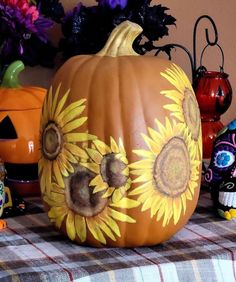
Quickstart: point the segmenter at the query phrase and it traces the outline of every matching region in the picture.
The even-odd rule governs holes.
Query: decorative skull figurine
[[[220,216],[229,220],[236,218],[236,118],[222,130],[218,134],[215,140],[210,164],[206,171],[205,176],[205,180],[209,185],[211,189],[212,196],[214,204]]]

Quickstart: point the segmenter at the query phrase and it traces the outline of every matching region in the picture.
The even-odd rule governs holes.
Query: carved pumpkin
[[[9,66],[5,73],[0,89],[0,157],[4,160],[8,179],[10,185],[17,186],[17,190],[19,189],[20,194],[24,193],[21,189],[22,185],[24,190],[25,188],[26,181],[34,180],[38,180],[37,165],[39,158],[39,133],[40,117],[44,98],[46,94],[46,90],[42,88],[26,86],[20,86],[18,82],[18,75],[24,68],[23,62],[17,61]]]
[[[54,225],[75,242],[95,246],[112,246],[127,247],[157,244],[168,239],[182,227],[193,213],[198,199],[201,174],[202,145],[199,109],[190,82],[181,68],[167,60],[149,56],[140,56],[133,51],[132,42],[141,31],[141,27],[127,21],[117,27],[112,33],[104,49],[96,55],[76,56],[67,61],[57,73],[45,100],[42,113],[40,138],[41,146],[41,157],[39,163],[40,184],[44,203],[50,219]]]

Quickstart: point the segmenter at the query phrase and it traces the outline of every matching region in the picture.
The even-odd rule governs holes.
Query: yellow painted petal
[[[107,183],[104,183],[102,176],[99,174],[91,180],[89,184],[89,186],[98,186],[100,187],[105,185],[107,188]]]
[[[141,185],[130,192],[129,195],[136,195],[141,194],[148,191],[149,189],[154,190],[152,183],[152,180],[149,181]]]
[[[93,194],[99,192],[106,190],[108,188],[108,184],[104,182],[104,184],[100,186],[96,186],[93,190]]]
[[[86,117],[80,117],[82,118],[76,119],[70,122],[63,126],[62,130],[63,134],[65,134],[72,131],[77,128],[81,126],[86,122],[88,118]]]
[[[160,197],[157,195],[156,194],[153,200],[153,202],[151,208],[151,218],[155,215],[156,215],[157,212],[161,204],[161,197]]]
[[[52,192],[50,195],[50,197],[47,197],[47,198],[46,202],[51,206],[64,206],[66,204],[65,199],[65,195],[57,193]]]
[[[161,91],[160,94],[161,94],[168,98],[173,100],[174,101],[178,104],[182,103],[183,97],[184,99],[183,93],[180,92],[176,90],[163,90],[165,91]]]
[[[143,203],[148,200],[153,193],[153,188],[151,189],[148,190],[150,191],[144,191],[146,192],[142,194],[138,197],[138,201],[142,203]]]
[[[91,218],[86,218],[87,225],[89,230],[95,239],[103,244],[106,244],[106,240],[100,229],[97,225],[96,221]]]
[[[163,199],[160,206],[159,207],[157,214],[156,220],[159,221],[163,216],[166,211],[166,204],[167,206],[166,201],[166,199]]]
[[[67,150],[73,155],[77,156],[81,158],[86,159],[88,158],[88,156],[85,150],[84,150],[76,145],[75,145],[71,143],[65,143],[64,145],[66,150]]]
[[[60,170],[57,162],[58,161],[54,161],[53,164],[53,169],[54,175],[56,179],[59,186],[61,187],[65,187],[64,181]]]
[[[160,145],[155,142],[150,138],[147,136],[143,134],[141,134],[145,142],[151,151],[155,154],[159,154],[159,153],[161,149]]]
[[[155,143],[162,147],[162,145],[165,140],[163,140],[163,137],[160,133],[153,129],[149,127],[148,130],[149,133],[151,137]]]
[[[182,112],[171,112],[171,116],[174,117],[175,117],[181,122],[185,122],[185,120],[184,116]]]
[[[133,183],[142,182],[150,182],[148,181],[152,180],[153,176],[152,174],[152,170],[148,171],[141,175],[137,178],[134,180],[133,179]]]
[[[58,116],[61,112],[62,110],[62,109],[64,106],[70,92],[70,89],[68,90],[67,91],[58,103],[56,108],[54,116],[56,120]]]
[[[64,177],[68,177],[69,175],[68,171],[64,165],[64,164],[59,157],[57,161],[59,168],[59,170]]]
[[[60,215],[56,217],[55,221],[55,225],[58,229],[62,227],[61,226],[63,222],[66,215],[67,214],[60,214]]]
[[[126,176],[129,176],[129,170],[128,165],[126,168],[122,170],[122,174]]]
[[[55,113],[57,104],[58,98],[60,91],[61,87],[61,83],[60,83],[57,88],[54,96],[53,101],[52,108],[48,110],[51,110],[52,116],[55,117]],[[52,92],[52,87],[50,89]]]
[[[113,138],[114,137],[110,137],[110,141],[111,149],[113,153],[119,153],[120,151],[118,146]]]
[[[96,139],[96,136],[86,133],[68,133],[63,136],[65,141],[68,142],[82,142],[90,140]]]
[[[123,142],[121,138],[119,138],[119,145],[120,153],[123,153],[121,154],[126,155],[126,153]]]
[[[86,223],[85,218],[79,215],[75,215],[75,227],[76,233],[80,239],[82,241],[80,242],[85,242],[87,235],[86,227]]]
[[[63,155],[64,155],[65,159],[71,163],[76,164],[78,163],[78,161],[73,154],[70,153],[70,151],[63,149],[62,153],[60,154]]]
[[[135,169],[131,170],[130,169],[130,174],[137,176],[139,176],[145,173],[146,171],[145,167],[144,169],[140,169],[134,170]]]
[[[47,103],[48,116],[50,120],[51,119],[52,121],[53,117],[53,114],[51,110],[52,108],[52,88],[51,91],[49,90],[45,100],[45,103]]]
[[[109,146],[107,146],[103,141],[96,139],[98,140],[94,140],[93,142],[99,152],[103,155],[104,155],[108,154],[112,152]]]
[[[63,215],[65,216],[66,215],[68,210],[66,206],[61,206],[63,207],[53,207],[49,210],[48,215],[48,216],[50,219],[53,218],[55,219],[56,218]]]
[[[73,241],[75,238],[76,237],[75,222],[74,212],[70,210],[69,210],[66,220],[66,229],[68,237]]]
[[[86,150],[89,156],[95,163],[100,164],[101,164],[103,157],[98,151],[93,149],[87,148],[86,149]]]
[[[98,164],[94,163],[80,163],[81,166],[85,167],[94,172],[98,174],[100,172],[100,168]]]
[[[151,207],[153,203],[153,197],[152,199],[153,195],[151,195],[143,204],[141,210],[143,212],[151,208]]]
[[[106,222],[104,222],[100,220],[99,222],[98,220],[98,223],[100,228],[111,240],[116,241],[116,238],[115,237],[108,226],[104,223]]]
[[[87,100],[84,99],[74,102],[64,109],[64,111],[59,114],[57,118],[57,120],[63,122],[63,124],[67,124],[65,123],[69,122],[77,117],[83,112],[86,107],[85,105],[81,105]]]
[[[63,154],[60,154],[58,157],[58,158],[63,165],[64,165],[68,172],[72,173],[74,172],[74,168],[73,167],[67,159]]]
[[[168,105],[164,105],[163,107],[168,110],[174,112],[180,112],[180,114],[183,110],[181,106],[177,104],[166,104]]]
[[[129,216],[120,212],[114,210],[110,208],[108,208],[108,215],[110,215],[113,219],[118,220],[122,222],[134,223],[137,221],[135,220]]]
[[[133,154],[134,153],[139,156],[142,157],[147,158],[151,158],[149,159],[155,158],[155,154],[154,156],[153,152],[146,150],[133,150]]]
[[[140,203],[138,201],[127,198],[123,198],[119,201],[114,203],[112,203],[109,205],[113,207],[127,209],[134,208],[140,205]]]
[[[130,168],[135,169],[152,169],[154,165],[154,160],[150,159],[144,159],[139,161],[138,161],[129,165]]]
[[[121,237],[121,236],[120,232],[119,227],[115,220],[114,220],[106,214],[99,214],[98,216],[101,220],[105,222],[108,227],[119,237]]]
[[[121,161],[125,164],[127,165],[128,164],[128,160],[127,160],[126,156],[120,153],[116,154],[115,157],[116,159]]]
[[[182,210],[181,198],[180,200],[180,198],[176,198],[174,199],[173,200],[173,210],[174,222],[175,226],[178,222],[179,221]]]
[[[184,215],[186,211],[186,201],[187,201],[185,193],[184,192],[181,196],[181,199],[183,211]]]
[[[122,189],[121,188],[118,188],[114,189],[114,191],[112,195],[112,202],[115,203],[119,202],[122,198],[123,196],[124,198],[124,193],[122,193]]]
[[[110,197],[115,189],[114,187],[109,187],[106,191],[102,196],[102,198],[106,198]]]

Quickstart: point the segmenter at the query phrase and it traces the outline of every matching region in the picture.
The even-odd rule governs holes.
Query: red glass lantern
[[[195,81],[193,86],[195,91],[197,100],[199,104],[201,116],[202,125],[203,145],[203,158],[208,160],[211,156],[212,150],[214,140],[217,134],[224,126],[220,120],[220,116],[227,111],[231,104],[232,98],[232,89],[230,83],[228,79],[228,75],[223,70],[223,65],[224,59],[223,52],[220,46],[217,44],[221,51],[222,55],[222,67],[220,67],[220,71],[207,71],[206,68],[201,66],[197,72],[197,78]],[[201,57],[202,61],[202,56],[205,49],[204,47]]]

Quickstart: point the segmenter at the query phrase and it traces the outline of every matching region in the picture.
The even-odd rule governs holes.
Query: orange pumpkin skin
[[[65,189],[65,198],[69,192],[72,203],[75,194],[75,201],[67,211],[68,216],[64,214],[52,204],[54,200],[41,188],[43,193],[45,206],[49,217],[62,232],[77,243],[100,247],[105,245],[115,247],[129,247],[154,245],[167,240],[183,227],[189,219],[195,208],[198,200],[201,175],[201,138],[200,117],[197,105],[190,84],[184,90],[182,94],[187,96],[179,100],[183,106],[183,113],[174,115],[169,105],[177,103],[179,98],[175,98],[175,102],[168,97],[172,92],[177,95],[178,88],[173,85],[173,74],[178,80],[183,74],[179,68],[169,61],[155,57],[143,56],[117,56],[117,57],[94,55],[90,56],[76,56],[67,61],[56,74],[52,86],[52,101],[60,85],[58,101],[62,99],[64,94],[70,89],[70,93],[63,106],[63,110],[77,101],[85,99],[85,106],[82,116],[87,118],[86,122],[72,132],[88,132],[112,148],[111,136],[118,143],[119,137],[122,141],[128,162],[129,171],[126,181],[129,177],[132,182],[123,196],[127,200],[125,205],[119,198],[113,201],[112,195],[105,197],[109,206],[108,216],[113,220],[107,219],[104,214],[99,217],[99,213],[86,217],[82,207],[78,217],[72,215],[79,213],[73,205],[83,202],[81,197],[77,199],[76,193],[86,188],[78,181],[77,190],[70,188],[76,180],[73,175],[81,176],[76,167],[86,161],[78,158],[78,164],[73,164],[74,172],[63,178],[66,187],[57,190],[59,195]],[[92,141],[76,143],[92,157],[91,148],[96,149],[102,154],[102,149],[98,149],[98,143]],[[76,222],[82,222],[82,218],[84,223],[79,225],[86,228],[86,238],[79,236],[76,227]],[[111,184],[119,183],[118,179],[109,180],[102,167],[104,163],[102,159],[99,174]],[[147,180],[136,181],[145,174],[149,175],[151,170],[154,177],[146,176]],[[95,176],[87,176],[90,189],[95,189],[91,181]],[[182,158],[182,151],[189,163],[185,168]],[[160,151],[153,162],[153,168],[149,167],[152,160],[158,150]],[[141,169],[137,162],[144,160],[147,155],[147,165],[141,162]],[[189,150],[183,149],[183,139],[189,146]],[[103,223],[109,227],[115,238],[110,235]],[[52,182],[56,181],[55,172],[52,168]],[[104,164],[114,164],[112,157]],[[171,191],[168,187],[174,187],[175,180],[177,188]],[[115,234],[115,224],[119,230],[119,235]],[[185,187],[178,186],[181,182],[185,183]],[[147,183],[142,192],[141,185]],[[103,159],[111,153],[103,154]],[[173,161],[173,169],[168,165]],[[165,180],[168,189],[165,193]],[[43,136],[40,143],[44,146]],[[103,192],[96,192],[91,195],[96,195]],[[178,134],[183,131],[183,138]],[[180,148],[180,153],[174,148]],[[181,170],[177,170],[179,163]],[[40,179],[44,178],[40,172]],[[116,211],[124,215],[117,215]],[[178,174],[181,179],[178,183]],[[112,220],[116,222],[113,226]]]
[[[8,116],[10,119],[15,129],[17,135],[17,139],[7,139],[1,142],[0,143],[0,154],[4,161],[4,162],[18,164],[24,164],[37,163],[39,158],[39,128],[41,112],[43,101],[46,94],[46,90],[38,87],[22,87],[18,88],[0,88],[0,122]]]

